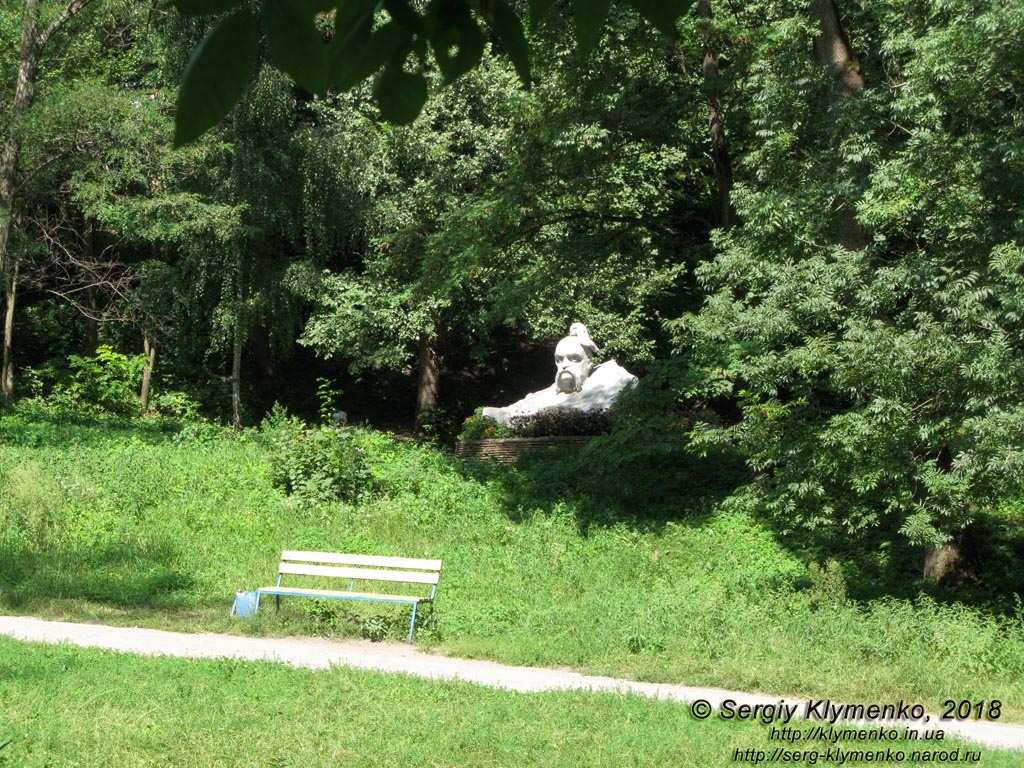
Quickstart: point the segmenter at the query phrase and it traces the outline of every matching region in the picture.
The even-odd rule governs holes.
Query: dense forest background
[[[985,0],[916,0],[888,3],[699,0],[678,23],[678,38],[664,36],[634,14],[614,7],[591,55],[580,58],[569,10],[560,4],[530,31],[534,87],[524,89],[498,38],[489,38],[480,64],[451,83],[427,67],[430,97],[417,120],[399,127],[381,119],[370,81],[317,98],[281,74],[264,52],[252,85],[228,120],[187,147],[172,149],[177,88],[205,26],[159,3],[106,0],[27,0],[0,7],[0,271],[4,300],[3,392],[6,398],[43,397],[79,408],[166,413],[253,426],[275,403],[311,419],[328,392],[354,421],[450,436],[479,404],[504,404],[550,382],[550,350],[572,321],[585,322],[603,352],[642,377],[608,441],[618,462],[660,449],[659,436],[696,405],[714,412],[716,427],[690,423],[692,451],[739,450],[750,476],[731,499],[785,522],[844,536],[880,526],[930,550],[930,567],[946,574],[935,557],[969,548],[972,524],[996,511],[1020,523],[1018,499],[1024,474],[1024,249],[1024,8]]]

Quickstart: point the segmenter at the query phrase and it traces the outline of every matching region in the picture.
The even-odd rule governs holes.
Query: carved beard
[[[573,373],[569,371],[560,371],[556,380],[556,388],[558,392],[565,393],[573,393],[581,390]]]

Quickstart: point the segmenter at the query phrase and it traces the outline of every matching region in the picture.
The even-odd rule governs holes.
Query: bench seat
[[[343,599],[401,603],[408,604],[426,603],[431,601],[430,596],[412,596],[357,592],[345,590],[329,590],[294,587],[271,586],[259,588],[259,592],[264,595],[287,596],[302,596],[329,599]]]

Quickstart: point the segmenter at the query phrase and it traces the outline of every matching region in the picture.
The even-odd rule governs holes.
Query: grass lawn
[[[631,678],[860,702],[916,701],[937,713],[945,700],[1002,700],[1004,721],[1024,722],[1024,610],[1015,595],[1013,538],[993,552],[985,582],[963,597],[928,592],[916,579],[917,556],[882,538],[851,542],[795,539],[722,502],[736,478],[736,461],[725,456],[703,461],[675,454],[613,469],[545,456],[513,468],[467,466],[443,451],[356,431],[343,457],[358,469],[351,498],[330,499],[320,479],[300,476],[287,494],[280,483],[282,454],[271,427],[237,436],[208,425],[86,420],[38,409],[12,408],[0,415],[0,612],[184,630],[272,634],[318,634],[402,640],[408,627],[408,609],[293,601],[250,622],[227,617],[235,590],[272,583],[281,549],[290,548],[441,558],[445,562],[436,610],[417,625],[417,642],[449,653],[519,664],[561,666]]]
[[[67,646],[43,646],[0,638],[0,745],[0,764],[32,768],[179,766],[202,768],[217,766],[489,766],[669,766],[711,768],[750,762],[756,752],[783,748],[815,753],[824,765],[826,752],[837,744],[808,740],[793,744],[771,739],[769,726],[756,722],[696,721],[686,705],[627,696],[570,692],[521,694],[467,685],[348,670],[308,671],[271,663],[146,658]],[[904,750],[905,760],[874,762],[879,765],[935,765],[934,757],[911,759],[913,749],[970,750],[986,768],[1020,766],[1020,755],[952,741],[900,742],[867,741],[837,745],[844,750]]]

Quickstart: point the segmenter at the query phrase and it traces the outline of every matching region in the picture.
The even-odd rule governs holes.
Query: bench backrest
[[[279,570],[279,583],[283,575],[301,575],[342,578],[351,580],[376,581],[432,585],[435,589],[439,581],[442,564],[440,560],[306,551],[285,550],[282,554]]]

